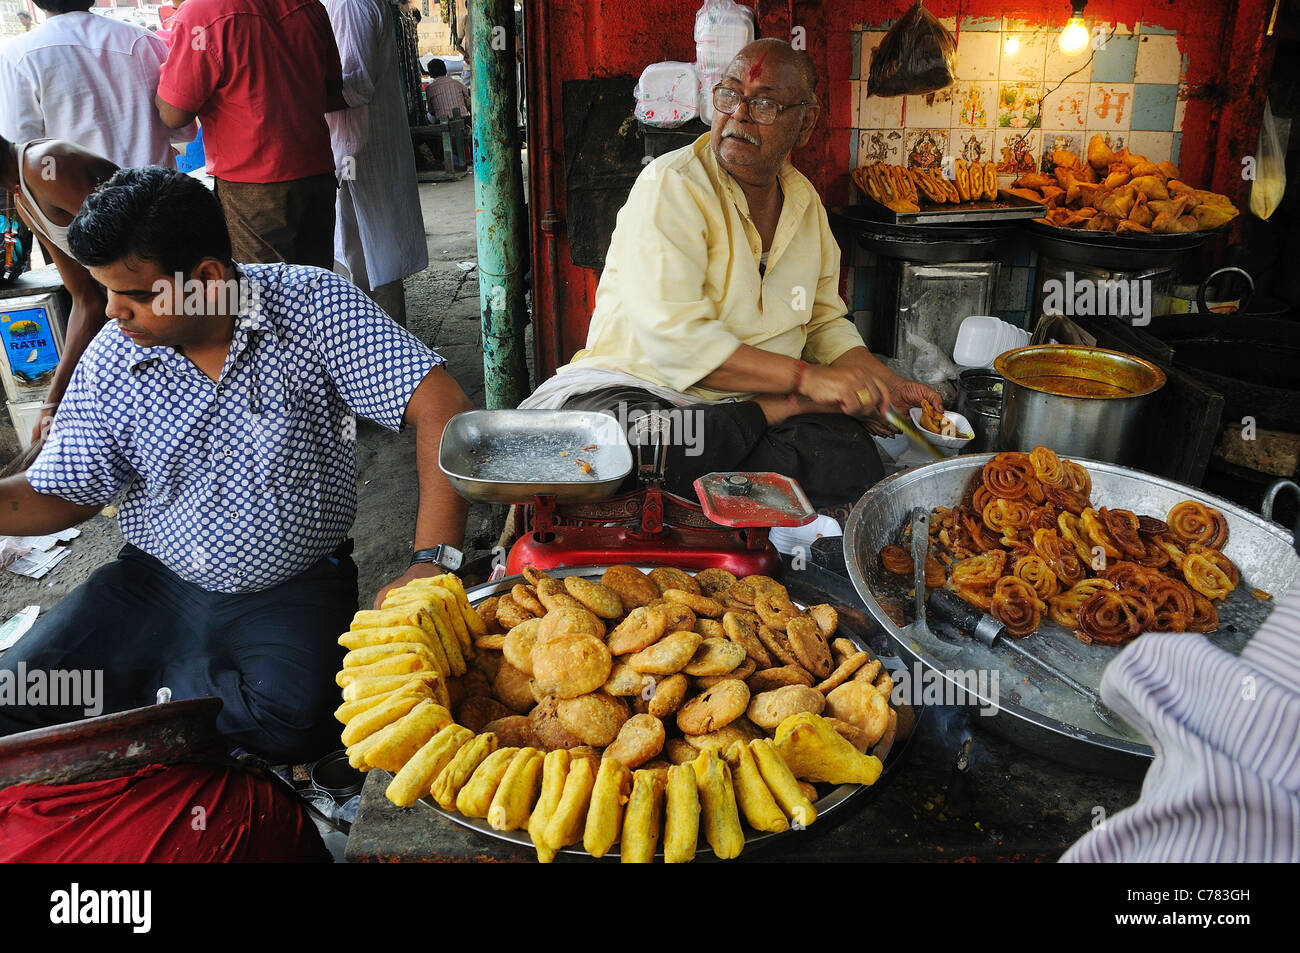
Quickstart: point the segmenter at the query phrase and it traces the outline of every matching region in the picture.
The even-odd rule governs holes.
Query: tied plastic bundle
[[[1286,190],[1285,156],[1286,152],[1278,126],[1270,105],[1266,99],[1260,133],[1256,176],[1251,186],[1249,205],[1251,212],[1263,220],[1268,220],[1281,203]]]
[[[690,63],[669,61],[651,64],[643,71],[634,92],[636,100],[635,117],[646,126],[665,129],[675,128],[697,117],[699,113],[699,81],[695,66]]]
[[[697,59],[695,64],[699,77],[699,98],[702,118],[708,123],[713,121],[712,90],[721,80],[728,64],[745,46],[754,41],[756,25],[752,11],[731,0],[706,0],[696,15],[694,33]]]
[[[917,1],[887,33],[873,54],[868,79],[868,95],[889,97],[930,92],[947,87],[955,81],[956,55],[956,42],[952,34]]]

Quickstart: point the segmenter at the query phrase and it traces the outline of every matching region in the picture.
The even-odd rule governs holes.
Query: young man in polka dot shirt
[[[0,661],[0,671],[103,670],[105,713],[149,704],[163,685],[177,698],[215,696],[224,702],[217,726],[232,743],[277,761],[307,761],[337,746],[335,675],[342,656],[336,641],[357,608],[357,581],[348,535],[356,510],[355,413],[397,431],[404,423],[416,427],[419,503],[414,536],[415,550],[462,543],[467,508],[436,465],[444,422],[472,406],[436,354],[391,320],[356,286],[323,269],[282,264],[235,264],[220,204],[197,180],[152,167],[121,170],[86,200],[68,232],[72,251],[106,290],[108,323],[90,344],[75,371],[42,451],[27,473],[0,481],[0,534],[48,534],[84,521],[118,498],[125,548],[47,614]],[[81,709],[48,705],[0,705],[0,735],[81,718]],[[392,585],[445,571],[435,563],[418,562]]]

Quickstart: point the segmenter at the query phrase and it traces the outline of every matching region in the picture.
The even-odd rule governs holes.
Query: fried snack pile
[[[1037,221],[1063,228],[1119,233],[1170,234],[1214,229],[1234,219],[1240,213],[1225,195],[1195,188],[1182,181],[1178,167],[1170,162],[1155,163],[1124,148],[1114,153],[1100,134],[1092,136],[1084,159],[1067,150],[1055,150],[1051,156],[1051,171],[1027,173],[1013,182],[1009,193],[1048,205],[1047,216]]]
[[[1192,500],[1180,502],[1161,520],[1120,509],[1092,508],[1090,476],[1079,463],[1061,459],[1052,450],[1038,446],[1031,453],[1003,452],[986,464],[969,502],[932,511],[925,583],[929,587],[944,585],[1003,623],[1009,636],[1020,638],[1035,632],[1045,614],[1084,641],[1120,645],[1147,631],[1212,633],[1219,620],[1214,601],[1226,599],[1241,579],[1238,570],[1221,551],[1229,536],[1226,520],[1219,511]],[[913,565],[908,551],[892,544],[880,550],[884,571],[912,577]]]
[[[661,840],[668,863],[692,860],[701,833],[720,858],[735,857],[745,845],[743,824],[759,832],[812,824],[818,792],[811,782],[873,784],[893,743],[911,722],[888,703],[894,682],[878,661],[846,638],[834,638],[839,616],[829,604],[799,609],[779,582],[759,575],[738,579],[723,570],[685,571],[614,566],[597,581],[576,576],[557,579],[529,567],[523,583],[470,609],[458,579],[419,580],[389,594],[378,613],[359,612],[343,643],[392,648],[379,659],[411,658],[372,674],[346,661],[340,680],[353,695],[337,713],[354,768],[390,770],[389,800],[406,807],[423,796],[503,830],[527,829],[543,863],[577,842],[598,858],[619,842],[623,862],[650,862]],[[453,670],[443,632],[457,651],[460,667]]]
[[[921,197],[933,204],[957,203],[996,199],[998,190],[996,166],[993,162],[968,164],[963,158],[954,163],[954,179],[948,180],[937,170],[918,170],[879,162],[854,169],[850,176],[859,189],[874,200],[896,212],[916,212],[920,210],[918,202]]]

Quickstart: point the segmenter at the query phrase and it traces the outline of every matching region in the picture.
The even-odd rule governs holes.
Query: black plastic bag
[[[872,56],[868,80],[868,95],[887,97],[926,93],[947,87],[955,81],[956,55],[956,41],[952,34],[917,1],[887,33]]]

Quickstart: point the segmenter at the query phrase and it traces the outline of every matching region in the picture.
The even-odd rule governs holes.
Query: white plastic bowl
[[[912,407],[909,411],[912,420],[925,438],[947,456],[955,456],[974,439],[973,429],[968,419],[962,415],[953,411],[944,411],[944,417],[954,425],[957,434],[966,436],[948,436],[941,434],[935,434],[922,428],[920,422],[922,408]]]
[[[1030,339],[1029,333],[994,316],[976,315],[965,318],[960,325],[952,356],[957,366],[969,368],[991,368],[996,358],[1006,351],[1027,345]]]

